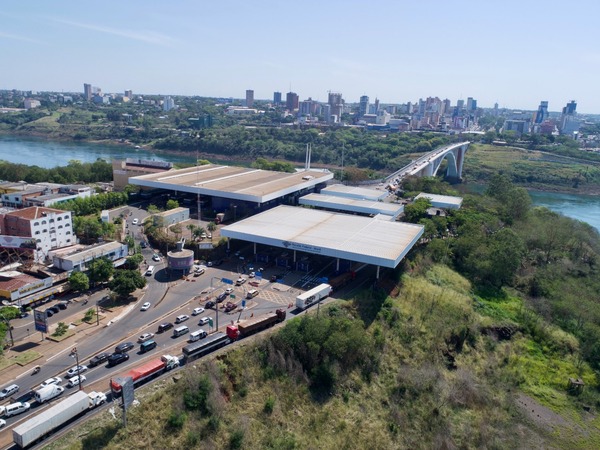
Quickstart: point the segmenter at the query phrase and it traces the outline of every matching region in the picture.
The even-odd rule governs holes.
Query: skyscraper
[[[293,92],[288,92],[286,95],[286,108],[290,111],[298,110],[299,104],[299,95]]]
[[[252,90],[246,90],[246,107],[251,108],[253,107],[254,97],[254,91]]]
[[[133,95],[132,90],[125,90],[124,92],[124,96],[125,96],[131,99],[133,98]]]
[[[369,101],[369,97],[365,95],[360,97],[359,110],[359,115],[362,116],[368,113]]]
[[[174,108],[176,106],[174,101],[172,97],[168,96],[165,96],[163,100],[163,111],[167,112]]]
[[[273,103],[276,105],[278,105],[282,103],[282,96],[281,92],[279,92],[275,91],[273,97]]]
[[[580,122],[576,114],[576,102],[573,100],[563,108],[561,118],[559,130],[561,134],[569,135],[573,135],[578,132],[580,126]]]
[[[343,102],[342,94],[340,93],[328,92],[328,103],[331,107],[331,114],[337,116],[338,119],[340,119],[343,112],[343,106],[344,100]]]
[[[92,98],[92,85],[90,84],[84,83],[84,96],[87,101],[90,101]]]
[[[535,118],[535,122],[536,124],[540,124],[544,122],[548,117],[548,101],[541,101],[541,102],[538,108]]]

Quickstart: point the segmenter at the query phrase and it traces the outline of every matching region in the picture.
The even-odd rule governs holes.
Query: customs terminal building
[[[221,236],[254,243],[254,254],[258,252],[257,245],[278,247],[293,254],[294,263],[304,253],[334,258],[338,270],[342,261],[366,264],[377,266],[377,276],[380,267],[395,268],[423,234],[424,226],[399,222],[395,219],[403,212],[403,205],[382,201],[390,194],[385,190],[326,184],[334,177],[328,170],[305,169],[292,173],[287,173],[213,164],[128,177],[129,183],[145,189],[177,196],[191,202],[196,198],[201,209],[210,208],[211,212],[225,214],[224,221],[231,224],[221,228]]]

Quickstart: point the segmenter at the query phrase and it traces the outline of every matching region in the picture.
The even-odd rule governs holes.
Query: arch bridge
[[[393,183],[397,184],[401,179],[407,176],[435,176],[440,168],[441,164],[444,159],[448,159],[448,166],[447,177],[459,179],[462,177],[462,172],[465,155],[470,142],[466,141],[461,143],[453,144],[439,148],[427,153],[411,163],[395,172],[384,180],[388,183]]]

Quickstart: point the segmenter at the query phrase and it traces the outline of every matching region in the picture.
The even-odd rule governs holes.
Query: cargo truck
[[[320,285],[300,295],[296,299],[296,307],[301,310],[303,310],[329,296],[332,291],[331,285],[327,284],[320,284]]]
[[[180,362],[178,357],[169,355],[164,355],[159,358],[151,360],[139,366],[120,376],[124,378],[131,377],[135,386],[153,377],[175,368],[179,366]],[[120,395],[122,388],[116,377],[110,380],[110,386],[113,396]]]
[[[267,328],[285,320],[286,316],[286,311],[282,309],[278,309],[274,312],[270,313],[265,316],[255,318],[241,321],[235,325],[228,325],[226,331],[227,335],[233,340],[239,339],[261,331]]]
[[[24,448],[42,439],[56,429],[88,411],[105,402],[107,398],[104,393],[94,392],[87,393],[79,391],[36,416],[13,428],[13,440],[20,448]]]

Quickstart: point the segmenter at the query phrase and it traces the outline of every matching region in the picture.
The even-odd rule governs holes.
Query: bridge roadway
[[[397,184],[396,179],[401,180],[406,176],[416,175],[432,164],[432,160],[435,160],[439,158],[444,158],[446,154],[464,145],[469,145],[469,141],[448,145],[431,151],[414,161],[385,178],[385,183],[392,183]]]

